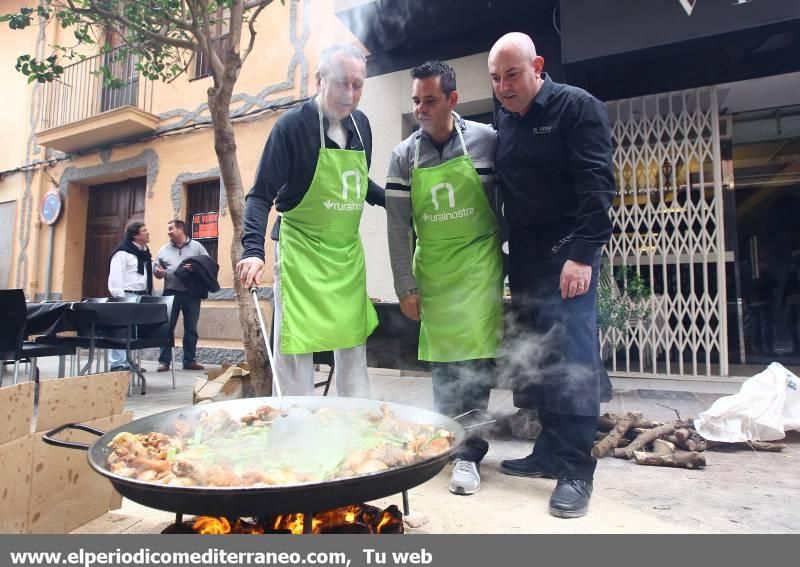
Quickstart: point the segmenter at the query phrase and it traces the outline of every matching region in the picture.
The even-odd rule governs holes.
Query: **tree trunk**
[[[251,382],[256,396],[267,396],[272,394],[272,375],[254,303],[249,290],[243,288],[235,274],[235,266],[241,258],[243,248],[241,242],[243,231],[244,190],[237,159],[237,150],[233,126],[230,116],[230,104],[232,93],[241,65],[237,46],[236,50],[229,50],[225,64],[225,71],[221,81],[217,82],[208,92],[209,107],[214,126],[214,143],[222,180],[224,184],[229,215],[234,229],[233,240],[230,252],[230,259],[234,273],[233,284],[236,295],[245,353],[250,370]],[[265,324],[269,333],[269,318],[265,318]]]

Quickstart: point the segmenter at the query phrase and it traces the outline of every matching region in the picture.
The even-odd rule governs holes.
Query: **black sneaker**
[[[554,473],[543,468],[535,462],[532,454],[526,457],[518,459],[502,460],[500,466],[500,471],[505,474],[516,476],[535,478],[558,478]]]
[[[593,487],[592,481],[569,479],[559,479],[557,484],[550,498],[549,509],[550,514],[556,517],[565,518],[575,518],[584,516],[588,511],[589,503]]]

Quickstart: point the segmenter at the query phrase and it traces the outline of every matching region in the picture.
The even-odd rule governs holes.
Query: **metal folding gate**
[[[601,349],[612,375],[661,376],[728,376],[725,264],[719,123],[716,88],[710,87],[613,101],[608,106],[613,132],[615,172],[618,192],[611,213],[615,231],[604,252],[604,260],[617,276],[624,274],[623,265],[639,273],[650,288],[648,316],[631,321],[623,327],[601,331]]]

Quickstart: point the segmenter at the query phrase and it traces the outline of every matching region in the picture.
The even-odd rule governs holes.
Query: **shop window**
[[[191,184],[187,185],[187,217],[185,221],[190,235],[204,246],[211,257],[218,262],[218,235],[214,220],[219,215],[220,191],[220,180],[214,180]]]

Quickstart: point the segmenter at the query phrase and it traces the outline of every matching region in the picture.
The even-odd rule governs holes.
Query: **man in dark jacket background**
[[[169,221],[167,233],[170,241],[161,248],[153,267],[153,274],[156,278],[165,280],[163,296],[174,296],[170,323],[173,334],[180,313],[183,313],[184,328],[183,341],[183,368],[189,370],[205,370],[196,360],[196,348],[198,339],[197,326],[200,314],[201,299],[192,295],[178,274],[178,269],[185,270],[181,265],[184,260],[201,256],[208,256],[207,250],[200,243],[188,237],[184,221],[177,219]],[[158,372],[170,370],[171,356],[169,347],[163,347],[160,354]]]
[[[190,297],[198,299],[207,299],[209,292],[213,293],[220,290],[220,286],[217,279],[218,276],[219,266],[210,256],[204,255],[200,255],[195,257],[191,257],[184,260],[179,264],[176,274],[185,286]]]

